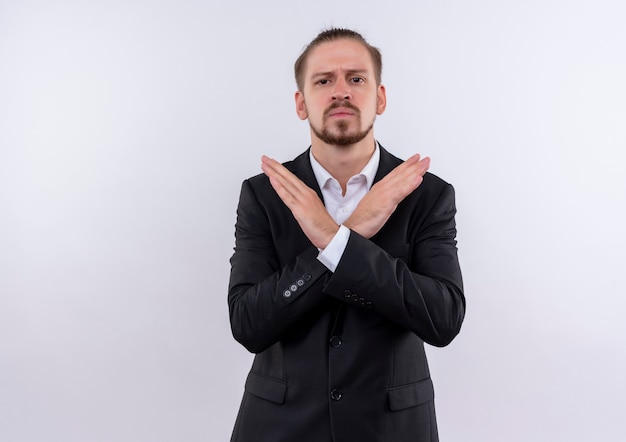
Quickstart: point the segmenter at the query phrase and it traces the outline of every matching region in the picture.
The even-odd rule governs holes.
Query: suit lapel
[[[285,163],[285,167],[293,173],[308,186],[312,189],[315,190],[322,202],[324,201],[319,185],[315,176],[311,165],[309,156],[310,148],[290,162]],[[406,262],[406,250],[403,249],[396,252],[395,239],[395,234],[390,226],[384,226],[371,240],[390,252],[394,256],[403,258]],[[379,181],[403,161],[390,153],[379,144],[380,150],[380,158],[378,170],[375,176],[374,183]],[[303,233],[301,234],[304,242],[310,244]],[[391,232],[391,239],[387,238]],[[299,233],[302,230],[298,229]]]
[[[380,180],[390,172],[402,162],[401,160],[391,154],[379,143],[380,151],[380,157],[379,166],[377,172],[375,176],[374,183],[378,182]]]
[[[324,201],[322,193],[312,168],[309,155],[310,148],[301,154],[292,161],[284,165],[310,188],[315,190],[321,200]]]
[[[310,147],[292,161],[284,165],[309,187],[315,191],[323,202],[323,196],[320,188],[312,168],[309,155]],[[380,151],[380,158],[378,170],[375,176],[374,183],[379,181],[403,161],[391,154],[379,143]]]

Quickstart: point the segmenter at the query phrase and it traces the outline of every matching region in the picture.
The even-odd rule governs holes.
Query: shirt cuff
[[[332,272],[335,271],[347,245],[350,234],[350,230],[343,225],[339,225],[339,229],[331,241],[325,249],[321,250],[317,258],[318,260]]]

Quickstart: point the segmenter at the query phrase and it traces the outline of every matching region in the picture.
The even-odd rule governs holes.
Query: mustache
[[[355,112],[356,116],[360,114],[360,110],[354,105],[352,104],[348,101],[337,101],[330,105],[325,112],[324,117],[328,117],[330,113],[334,110],[338,108],[344,108],[349,109]]]

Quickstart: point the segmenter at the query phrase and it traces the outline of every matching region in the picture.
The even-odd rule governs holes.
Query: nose
[[[336,82],[332,92],[332,96],[333,100],[351,100],[351,89],[349,83],[343,78],[338,78]]]

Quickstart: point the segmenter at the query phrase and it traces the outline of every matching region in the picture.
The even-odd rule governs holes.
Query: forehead
[[[312,49],[308,56],[306,63],[306,76],[309,77],[321,72],[333,72],[338,70],[365,71],[373,72],[373,61],[369,52],[365,46],[359,41],[352,39],[341,39],[322,43]]]

